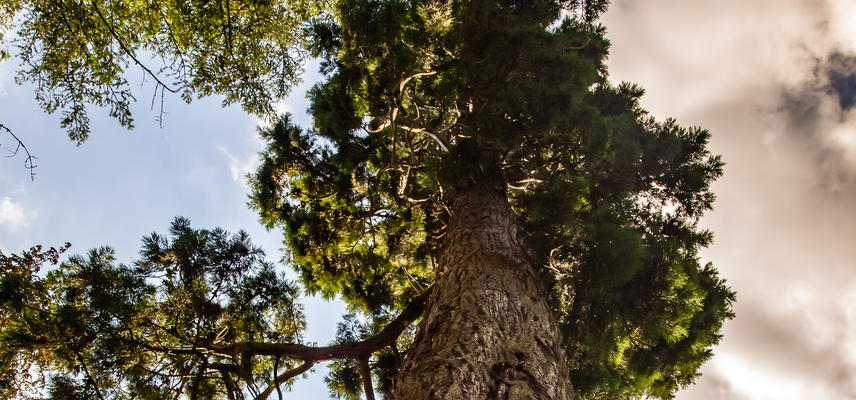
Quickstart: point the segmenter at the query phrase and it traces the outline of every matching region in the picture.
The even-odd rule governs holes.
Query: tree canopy
[[[18,79],[37,83],[37,98],[48,111],[64,109],[71,138],[80,141],[86,138],[84,103],[106,106],[123,124],[130,125],[127,103],[132,98],[123,72],[147,51],[165,60],[164,70],[143,69],[161,90],[176,87],[185,96],[217,94],[264,114],[295,80],[304,56],[320,57],[325,79],[309,90],[313,127],[300,128],[286,114],[258,132],[268,142],[257,171],[251,177],[251,204],[267,227],[283,229],[289,254],[285,262],[297,270],[303,291],[342,298],[354,313],[341,324],[337,346],[318,348],[302,345],[303,319],[295,299],[299,289],[282,277],[241,232],[233,237],[220,230],[194,230],[184,218],[175,220],[169,238],[154,234],[144,239],[140,260],[131,265],[117,263],[108,248],[73,257],[43,277],[38,266],[58,260],[58,252],[35,249],[19,256],[2,256],[0,358],[7,362],[0,383],[7,398],[39,380],[31,366],[51,376],[52,397],[238,397],[248,393],[262,399],[318,361],[336,359],[328,380],[335,395],[357,397],[370,369],[380,390],[386,392],[413,337],[407,326],[419,317],[426,294],[431,292],[455,197],[474,188],[500,188],[522,228],[516,238],[552,292],[547,300],[558,319],[576,396],[583,399],[667,398],[694,381],[731,312],[734,295],[710,264],[702,265],[697,251],[710,243],[713,234],[697,226],[700,216],[713,205],[710,183],[722,174],[723,162],[707,149],[709,132],[654,119],[638,104],[644,90],[630,83],[611,84],[605,64],[609,44],[596,18],[606,9],[606,1],[531,1],[345,0],[334,2],[203,2],[112,1],[102,5],[72,1],[17,1],[1,9],[8,27],[15,13],[22,15],[17,45],[24,64]]]
[[[103,107],[125,127],[134,127],[129,105],[137,99],[129,80],[131,71],[139,71],[143,81],[153,81],[152,107],[167,92],[179,95],[188,103],[195,97],[221,94],[224,104],[240,103],[248,112],[269,116],[273,114],[272,106],[278,98],[284,97],[299,78],[305,55],[305,26],[308,20],[321,12],[325,2],[312,0],[274,2],[249,0],[181,1],[118,0],[105,2],[57,0],[11,0],[0,3],[0,62],[13,54],[22,62],[15,80],[35,84],[36,100],[46,112],[62,112],[61,123],[73,141],[83,143],[90,132],[87,106]]]

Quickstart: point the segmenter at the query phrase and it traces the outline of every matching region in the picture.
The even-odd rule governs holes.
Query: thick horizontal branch
[[[393,320],[375,335],[363,341],[330,346],[318,347],[289,343],[242,342],[227,344],[202,344],[191,347],[177,348],[156,346],[145,343],[136,342],[142,347],[151,351],[202,357],[206,355],[217,355],[227,357],[242,356],[246,354],[265,356],[271,356],[302,360],[302,364],[275,377],[264,390],[254,397],[258,400],[268,398],[282,384],[307,371],[316,363],[335,359],[350,358],[360,360],[365,364],[360,366],[364,375],[368,358],[375,352],[387,346],[394,345],[396,340],[406,328],[422,314],[428,294],[432,292],[432,286],[416,298]],[[236,375],[249,383],[253,382],[251,374],[239,365],[228,363],[212,363],[206,365],[206,369],[220,371],[227,386],[231,385],[231,375]]]
[[[409,325],[421,315],[424,308],[425,297],[432,290],[428,289],[406,307],[404,311],[379,332],[375,335],[361,342],[346,343],[330,346],[319,347],[288,343],[242,342],[227,344],[205,344],[198,347],[206,350],[224,355],[233,355],[247,353],[258,355],[276,356],[302,360],[312,363],[345,358],[358,358],[369,355],[384,347],[393,343]]]

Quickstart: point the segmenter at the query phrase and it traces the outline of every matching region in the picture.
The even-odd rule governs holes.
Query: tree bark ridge
[[[548,304],[548,288],[518,243],[516,218],[503,192],[498,190],[481,189],[462,193],[453,204],[451,218],[439,260],[439,271],[412,349],[408,353],[393,389],[392,398],[400,400],[441,399],[455,400],[470,399],[572,399],[573,391],[569,378],[561,338],[554,315]]]

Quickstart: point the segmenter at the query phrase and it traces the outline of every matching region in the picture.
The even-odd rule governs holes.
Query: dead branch
[[[2,124],[0,124],[0,129],[8,133],[16,142],[14,150],[6,148],[9,153],[6,157],[11,158],[17,155],[22,150],[26,155],[24,163],[25,168],[30,171],[31,180],[34,180],[35,173],[34,169],[38,166],[34,163],[37,157],[32,155],[22,140],[15,135],[9,128]]]

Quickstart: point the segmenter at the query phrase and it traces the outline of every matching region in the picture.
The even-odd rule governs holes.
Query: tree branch
[[[274,391],[279,391],[280,385],[307,371],[316,363],[335,359],[350,358],[367,361],[371,354],[387,346],[394,345],[396,340],[406,328],[422,314],[427,296],[432,292],[433,287],[429,287],[418,296],[394,319],[375,335],[361,342],[347,343],[330,346],[318,347],[289,343],[241,342],[228,344],[204,343],[178,348],[156,346],[136,341],[142,347],[150,351],[172,354],[191,355],[202,357],[206,354],[229,357],[240,355],[277,357],[276,366],[279,357],[303,360],[304,363],[275,377],[265,390],[257,393],[254,399],[259,400],[267,399]],[[233,384],[229,375],[234,375],[252,384],[253,380],[248,371],[237,364],[225,363],[208,363],[204,369],[219,371],[223,377],[226,385]],[[361,372],[369,382],[364,382],[364,386],[369,385],[366,393],[371,393],[366,400],[373,400],[373,391],[370,387],[370,375],[363,370],[369,364],[361,365]]]
[[[6,156],[10,158],[18,154],[22,149],[26,155],[24,163],[25,168],[30,171],[31,182],[33,180],[35,175],[34,170],[37,166],[34,163],[37,157],[32,155],[22,140],[17,137],[9,128],[2,124],[0,124],[0,129],[5,131],[16,141],[15,150],[7,150],[10,154]]]
[[[192,377],[188,395],[190,400],[199,400],[199,386],[204,378],[205,373],[208,368],[209,363],[207,358],[203,356],[202,361],[202,366],[198,369],[196,374]]]
[[[275,356],[275,360],[273,369],[272,374],[274,378],[272,382],[276,389],[278,397],[279,400],[283,400],[283,395],[281,390],[279,386],[279,381],[277,375],[276,375],[279,369],[279,362],[280,358]]]
[[[375,400],[373,385],[372,386],[371,372],[368,361],[368,356],[363,356],[358,359],[358,363],[360,372],[363,382],[363,386],[366,398],[366,400]]]
[[[227,395],[229,400],[237,400],[234,393],[239,393],[239,389],[235,388],[234,382],[226,371],[220,369],[221,376],[227,391]]]
[[[343,358],[359,358],[370,354],[394,342],[407,327],[421,315],[427,295],[431,292],[430,287],[406,307],[404,311],[377,334],[361,342],[347,343],[321,347],[308,346],[300,344],[287,343],[241,342],[229,344],[202,344],[198,347],[226,356],[248,352],[257,355],[277,356],[303,360],[314,363]],[[180,351],[186,351],[192,349],[174,349]]]
[[[92,384],[97,396],[101,400],[105,400],[105,398],[101,392],[97,382],[91,374],[86,364],[82,355],[78,352],[76,352],[77,361],[79,362],[85,374],[88,379]]]
[[[418,77],[434,75],[440,70],[443,70],[438,68],[437,70],[433,70],[424,72],[419,72],[409,76],[400,81],[398,88],[399,93],[403,91],[407,83],[413,79]],[[446,67],[442,69],[447,69]]]
[[[176,93],[178,91],[168,86],[160,80],[158,76],[141,62],[136,57],[133,52],[129,49],[127,47],[113,27],[100,10],[95,1],[91,1],[91,5],[100,19],[105,25],[122,50],[140,67],[147,73],[163,88],[172,93]]]
[[[445,143],[443,139],[433,132],[424,128],[414,127],[403,125],[398,124],[397,127],[411,132],[424,134],[430,138],[437,143],[442,150],[447,153],[449,152],[448,147]]]
[[[287,371],[280,375],[275,377],[275,378],[268,387],[255,398],[255,400],[266,400],[272,393],[275,389],[280,394],[280,398],[282,397],[279,388],[281,384],[309,370],[314,364],[312,361],[307,361],[298,367]]]

